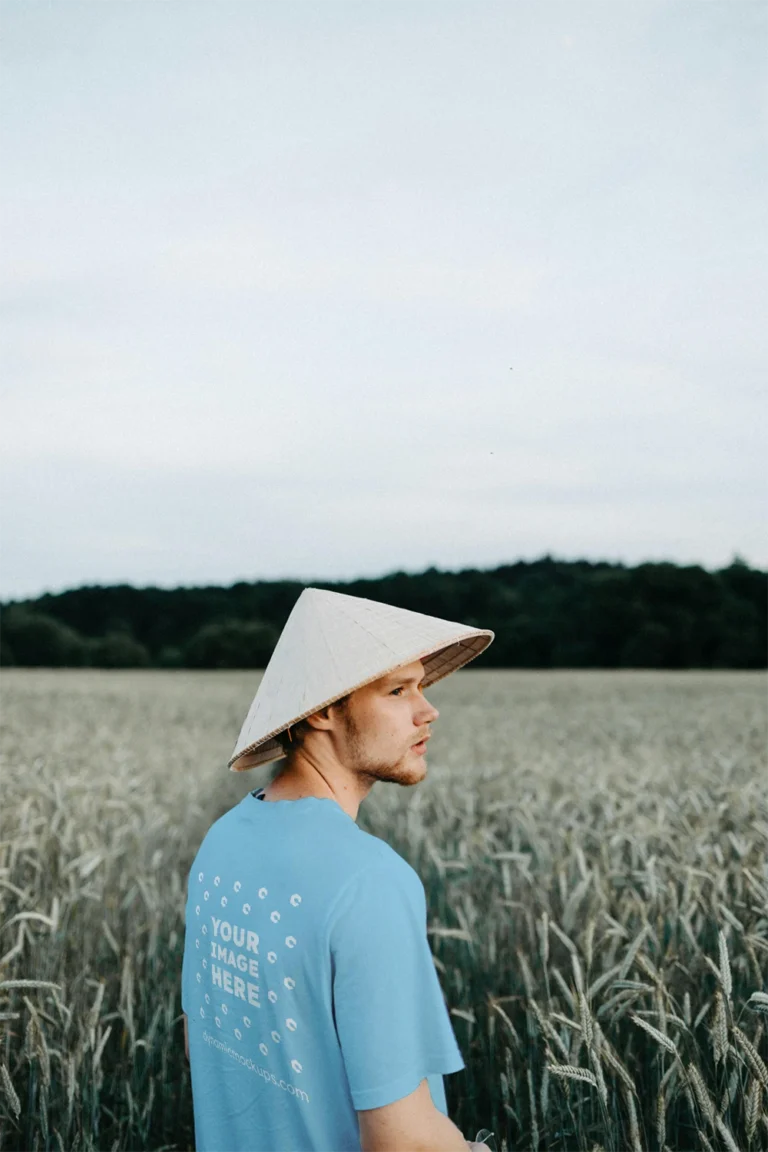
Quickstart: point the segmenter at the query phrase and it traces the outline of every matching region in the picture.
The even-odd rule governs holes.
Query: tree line
[[[432,567],[420,574],[394,573],[378,578],[331,582],[312,581],[311,586],[381,601],[425,614],[493,630],[497,638],[481,658],[484,668],[705,668],[760,669],[768,667],[768,574],[735,557],[729,566],[716,571],[664,562],[629,567],[619,563],[558,560],[549,557],[507,564],[488,570],[467,569],[453,573]],[[264,669],[292,607],[306,584],[296,581],[258,581],[206,587],[166,589],[126,585],[85,587],[0,605],[0,662],[1,666],[59,667],[229,669]]]

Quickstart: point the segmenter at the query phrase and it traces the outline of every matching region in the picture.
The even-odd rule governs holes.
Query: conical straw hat
[[[274,735],[357,689],[421,658],[424,664],[424,688],[445,677],[481,654],[494,638],[495,633],[354,596],[310,587],[304,589],[296,602],[270,658],[228,764],[232,771],[243,771],[285,756]]]

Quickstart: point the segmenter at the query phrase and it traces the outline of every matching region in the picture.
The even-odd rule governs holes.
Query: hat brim
[[[459,640],[417,652],[405,659],[382,669],[339,694],[323,701],[300,715],[292,718],[230,759],[228,766],[232,772],[246,771],[284,757],[286,753],[274,737],[293,725],[328,706],[337,700],[417,660],[424,661],[424,672],[423,687],[428,687],[463,667],[482,653],[494,639],[495,633],[488,629],[478,630],[474,633],[463,634]]]

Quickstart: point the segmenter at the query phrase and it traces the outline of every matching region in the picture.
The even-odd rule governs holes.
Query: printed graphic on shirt
[[[285,908],[273,907],[267,887],[250,890],[239,880],[199,871],[190,878],[190,901],[194,909],[194,946],[197,963],[194,980],[199,1017],[222,1043],[214,1045],[243,1062],[242,1053],[237,1052],[237,1042],[247,1042],[252,1052],[254,1040],[273,1073],[281,1075],[290,1071],[298,1078],[304,1072],[301,1029],[295,1007],[295,958],[302,943],[301,922],[302,895],[292,893]],[[277,1028],[264,1024],[265,998],[275,1009],[270,1014],[272,1023],[279,1021]]]

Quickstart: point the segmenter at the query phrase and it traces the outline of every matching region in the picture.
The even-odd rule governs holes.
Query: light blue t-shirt
[[[426,936],[426,903],[423,885],[416,871],[384,841],[363,831],[335,800],[309,797],[294,801],[260,802],[261,789],[249,794],[210,827],[189,871],[181,1004],[187,1017],[197,1152],[361,1152],[356,1111],[380,1107],[410,1094],[427,1078],[434,1106],[447,1115],[443,1076],[465,1068]]]

